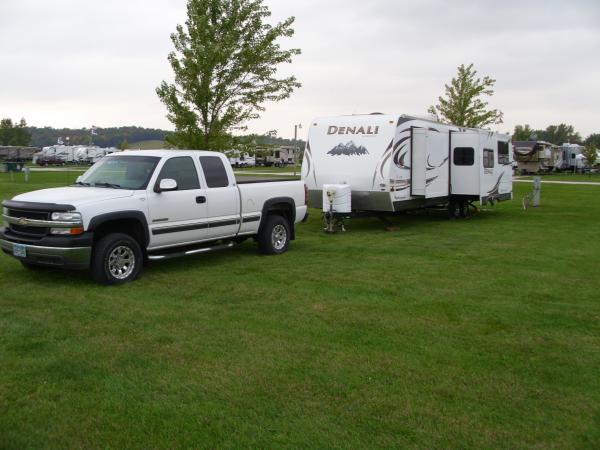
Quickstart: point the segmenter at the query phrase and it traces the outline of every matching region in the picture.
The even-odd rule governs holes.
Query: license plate
[[[24,258],[27,256],[26,253],[26,246],[21,244],[13,244],[13,254],[15,257],[19,257]]]

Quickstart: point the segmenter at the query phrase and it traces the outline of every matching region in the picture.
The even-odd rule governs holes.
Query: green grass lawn
[[[445,221],[443,213],[417,214],[392,219],[397,231],[387,231],[377,219],[351,220],[345,234],[323,235],[317,209],[306,224],[300,224],[289,252],[278,257],[260,256],[251,241],[229,251],[150,265],[136,282],[119,287],[95,286],[84,274],[51,270],[29,272],[13,259],[0,254],[0,448],[278,448],[600,448],[600,188],[593,186],[544,185],[542,208],[521,211],[520,200],[530,185],[515,184],[516,200],[482,211],[469,220]],[[21,191],[69,183],[63,173],[35,174],[29,186],[0,174],[0,198],[6,198]]]
[[[600,182],[600,173],[583,174],[563,173],[549,174],[540,175],[542,180],[551,181],[569,181],[596,182]],[[521,176],[518,178],[525,179],[533,179],[533,176]]]

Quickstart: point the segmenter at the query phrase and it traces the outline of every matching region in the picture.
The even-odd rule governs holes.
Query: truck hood
[[[18,201],[44,203],[50,203],[69,204],[77,207],[81,205],[127,197],[132,196],[135,191],[131,190],[118,189],[94,187],[63,187],[61,188],[54,188],[39,190],[15,196],[13,200]]]

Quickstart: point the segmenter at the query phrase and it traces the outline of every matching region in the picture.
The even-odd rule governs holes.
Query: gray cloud
[[[378,111],[423,114],[440,94],[460,63],[474,63],[481,74],[497,78],[496,93],[489,104],[505,111],[505,123],[498,128],[504,132],[525,121],[536,128],[559,122],[572,122],[583,135],[599,130],[600,83],[597,78],[600,64],[595,57],[600,52],[600,2],[594,1],[443,1],[343,0],[289,2],[282,0],[268,0],[275,21],[293,14],[296,18],[296,35],[283,43],[303,50],[292,66],[281,67],[282,73],[295,73],[304,86],[287,101],[269,105],[261,118],[247,125],[255,132],[278,129],[281,136],[291,136],[294,123],[308,124],[314,116]],[[169,35],[185,18],[185,0],[142,0],[90,2],[63,0],[44,2],[29,0],[2,0],[0,6],[0,116],[26,117],[31,124],[61,126],[103,126],[127,124],[170,128],[164,109],[153,91],[160,81],[172,77],[165,57],[171,49]]]

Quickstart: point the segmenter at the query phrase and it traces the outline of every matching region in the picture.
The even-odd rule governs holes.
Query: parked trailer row
[[[106,155],[119,151],[117,148],[103,148],[95,146],[76,146],[55,145],[45,147],[38,153],[33,156],[33,162],[41,166],[54,165],[79,164],[93,164]]]

